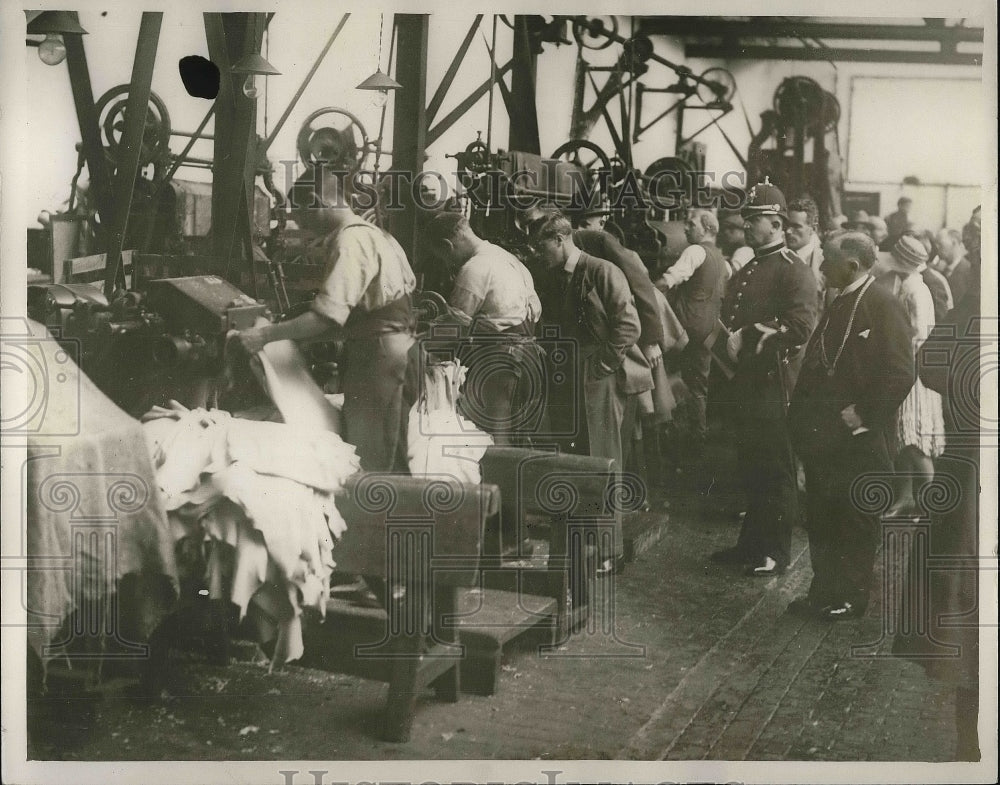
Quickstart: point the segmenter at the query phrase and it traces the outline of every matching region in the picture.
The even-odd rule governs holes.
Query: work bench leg
[[[422,634],[417,634],[399,634],[393,647],[394,658],[392,662],[390,680],[384,720],[384,740],[392,742],[409,742],[416,707],[418,674],[421,663]]]
[[[436,642],[445,643],[459,647],[459,632],[455,621],[458,599],[458,588],[453,586],[436,587],[432,613],[433,634],[432,639]],[[456,659],[451,667],[432,683],[439,700],[453,703],[459,701],[461,661]],[[446,626],[442,621],[448,617],[452,622]]]

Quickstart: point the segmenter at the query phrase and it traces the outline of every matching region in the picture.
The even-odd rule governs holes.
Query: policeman
[[[742,212],[747,243],[756,255],[731,278],[722,306],[720,325],[709,341],[725,341],[725,347],[713,345],[713,355],[729,361],[729,380],[720,386],[719,401],[736,439],[738,466],[748,505],[736,546],[712,554],[713,561],[746,565],[747,575],[768,576],[783,573],[790,561],[791,531],[797,517],[796,470],[786,422],[786,409],[804,347],[818,319],[817,287],[812,272],[783,242],[788,209],[783,193],[766,179],[752,188]]]

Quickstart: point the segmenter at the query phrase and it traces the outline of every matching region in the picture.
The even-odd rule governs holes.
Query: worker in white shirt
[[[540,385],[531,383],[531,378],[542,379],[543,365],[534,340],[535,327],[541,315],[541,306],[530,271],[511,253],[477,236],[464,216],[455,212],[444,212],[435,216],[427,225],[425,237],[428,247],[455,272],[454,284],[447,302],[471,320],[470,339],[461,352],[461,359],[469,369],[464,395],[465,413],[481,428],[492,434],[498,445],[525,444],[531,433],[539,427],[544,403],[539,396]],[[536,394],[532,400],[527,399],[532,390]]]
[[[717,240],[717,245],[727,263],[726,274],[727,279],[749,262],[754,256],[754,250],[746,244],[744,229],[744,220],[739,210],[729,210],[719,208],[717,215],[719,229]]]
[[[668,297],[678,318],[688,334],[689,342],[682,351],[681,377],[691,392],[693,405],[690,429],[692,458],[699,459],[703,451],[707,428],[706,416],[708,383],[711,366],[711,352],[705,346],[705,341],[712,331],[719,317],[726,279],[726,263],[722,253],[716,245],[719,225],[715,215],[708,210],[697,209],[690,211],[685,223],[685,237],[689,244],[678,259],[655,283]]]

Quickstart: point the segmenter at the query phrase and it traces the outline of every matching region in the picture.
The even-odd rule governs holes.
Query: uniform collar
[[[785,247],[785,243],[783,239],[755,250],[755,258],[760,258],[764,256],[775,252]]]

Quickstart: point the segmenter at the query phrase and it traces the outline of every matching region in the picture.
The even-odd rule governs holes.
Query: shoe
[[[624,557],[620,557],[616,559],[605,559],[602,563],[595,571],[597,578],[604,578],[616,574],[623,573],[625,564]]]
[[[863,611],[848,601],[841,602],[843,603],[827,606],[818,612],[820,617],[830,621],[837,621],[857,618],[863,615]]]
[[[720,564],[734,564],[738,565],[747,563],[749,559],[745,553],[739,548],[734,546],[714,552],[709,557],[711,561]]]
[[[746,575],[754,577],[770,577],[780,575],[785,572],[785,567],[772,558],[768,556],[759,562],[748,566],[745,572]]]

